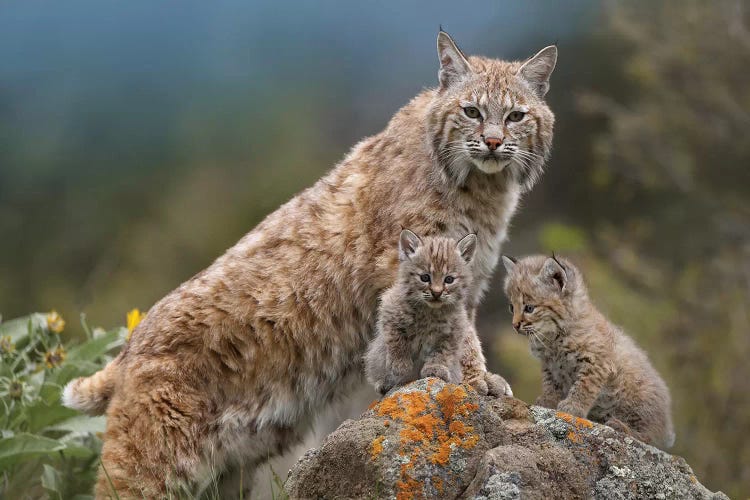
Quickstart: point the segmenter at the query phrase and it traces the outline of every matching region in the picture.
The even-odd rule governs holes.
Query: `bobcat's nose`
[[[498,148],[503,144],[503,139],[495,137],[485,137],[484,140],[485,143],[491,151],[495,151]]]
[[[443,290],[441,289],[435,290],[437,289],[431,289],[431,293],[433,297],[433,298],[438,299],[442,294]]]
[[[521,326],[521,322],[519,321],[513,323],[514,329],[517,331],[519,331]]]

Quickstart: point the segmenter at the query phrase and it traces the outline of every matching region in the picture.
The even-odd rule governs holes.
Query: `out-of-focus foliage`
[[[573,248],[575,260],[583,266],[595,302],[645,347],[672,388],[677,435],[675,453],[685,456],[704,482],[735,497],[746,496],[750,485],[750,450],[747,435],[750,430],[750,263],[750,79],[750,35],[746,2],[642,2],[620,2],[607,12],[602,30],[618,67],[614,68],[621,81],[610,86],[578,91],[578,119],[600,125],[590,138],[591,163],[566,172],[588,199],[581,203],[570,202],[564,216],[566,221],[581,221],[589,246]],[[544,250],[560,250],[569,243],[569,233],[551,224],[542,224],[538,239]],[[512,359],[523,340],[510,337],[509,328],[496,347],[517,373],[526,373],[526,360]],[[532,399],[539,391],[536,376],[519,389]]]
[[[98,328],[91,332],[83,321],[86,340],[63,345],[60,336],[66,324],[59,314],[54,311],[48,314],[37,313],[0,324],[0,433],[0,498],[72,498],[77,495],[90,495],[98,464],[101,444],[98,434],[104,431],[105,417],[88,417],[62,406],[60,402],[61,391],[66,383],[76,377],[88,375],[101,368],[110,358],[106,354],[120,347],[127,332],[126,328],[117,328],[107,332]]]

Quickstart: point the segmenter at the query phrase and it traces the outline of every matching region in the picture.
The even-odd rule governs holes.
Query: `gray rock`
[[[438,379],[430,378],[417,381],[390,393],[355,421],[349,420],[328,436],[319,449],[308,451],[291,471],[285,487],[290,497],[306,499],[393,498],[464,498],[487,500],[565,498],[624,499],[628,498],[701,499],[726,499],[724,493],[712,493],[700,484],[685,461],[599,424],[548,409],[532,406],[513,398],[481,397],[468,386],[447,384]]]

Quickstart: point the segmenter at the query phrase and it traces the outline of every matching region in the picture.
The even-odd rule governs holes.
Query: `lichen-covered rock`
[[[430,378],[417,381],[390,393],[356,420],[346,421],[326,439],[319,449],[308,451],[291,471],[285,487],[291,498],[339,499],[360,498],[470,498],[474,499],[581,498],[619,499],[624,498],[727,498],[721,493],[712,493],[700,484],[684,460],[637,441],[608,427],[552,410],[532,406],[513,398],[481,397],[468,386],[447,384],[438,379]]]

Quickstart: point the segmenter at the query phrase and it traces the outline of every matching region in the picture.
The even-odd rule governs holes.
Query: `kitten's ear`
[[[509,274],[512,273],[517,263],[517,259],[513,257],[504,255],[502,257],[502,261],[507,273]]]
[[[400,235],[399,242],[399,257],[401,261],[403,261],[411,258],[421,244],[421,239],[413,232],[407,229],[403,229]]]
[[[438,35],[437,42],[437,47],[440,64],[439,77],[439,89],[443,90],[471,73],[472,69],[467,59],[449,35],[445,32],[441,30]]]
[[[542,267],[541,274],[542,278],[549,283],[553,284],[561,291],[565,291],[569,282],[568,272],[564,265],[553,255],[553,256],[547,259]]]
[[[555,67],[558,53],[556,45],[551,45],[541,50],[535,55],[526,61],[518,72],[519,75],[531,85],[535,93],[540,97],[544,97],[549,89],[549,79]]]
[[[472,233],[467,235],[457,242],[456,248],[466,263],[471,262],[475,254],[477,243],[477,235]]]

